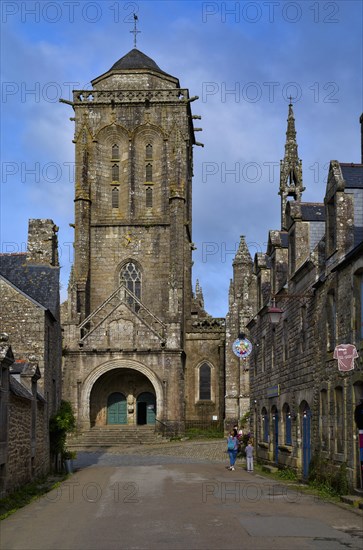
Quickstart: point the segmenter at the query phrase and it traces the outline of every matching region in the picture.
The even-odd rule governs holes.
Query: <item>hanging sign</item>
[[[357,350],[355,346],[351,344],[342,344],[335,347],[334,354],[334,359],[338,359],[338,369],[342,372],[346,372],[354,369],[354,361],[358,356]]]
[[[240,358],[245,358],[249,356],[252,350],[252,343],[246,338],[241,339],[239,338],[234,341],[232,345],[232,349],[235,355]]]

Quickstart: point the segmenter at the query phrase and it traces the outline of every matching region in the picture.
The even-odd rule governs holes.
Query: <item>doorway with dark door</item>
[[[156,410],[156,400],[155,395],[149,392],[142,392],[137,398],[137,425],[155,424]]]

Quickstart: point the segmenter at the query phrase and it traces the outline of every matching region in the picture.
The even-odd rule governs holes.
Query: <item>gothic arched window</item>
[[[153,180],[152,168],[152,164],[151,163],[147,163],[149,164],[146,164],[145,175],[145,181],[150,182],[154,181]]]
[[[115,186],[112,190],[112,208],[119,208],[119,189],[116,187]]]
[[[119,168],[118,164],[114,164],[112,167],[112,181],[119,181]]]
[[[140,307],[134,298],[133,295],[140,300],[141,298],[141,271],[133,262],[129,262],[125,264],[121,270],[120,277],[120,283],[124,283],[126,288],[131,294],[125,291],[125,298],[126,302],[133,310],[137,312]]]
[[[208,364],[204,363],[199,369],[199,400],[211,400],[211,369]]]
[[[119,157],[119,146],[116,144],[115,143],[112,147],[112,159],[118,159]]]
[[[152,146],[151,144],[147,144],[145,149],[145,153],[146,159],[152,159],[153,155]]]
[[[149,186],[146,190],[146,207],[151,208],[153,204],[153,193],[151,188]]]

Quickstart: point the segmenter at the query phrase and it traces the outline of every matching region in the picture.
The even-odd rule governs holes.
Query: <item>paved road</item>
[[[80,453],[76,463],[78,471],[57,489],[9,517],[1,523],[0,546],[2,550],[54,550],[189,549],[298,549],[333,550],[362,549],[363,516],[337,506],[320,501],[260,475],[248,473],[239,465],[235,472],[226,471],[225,442],[213,442],[212,444],[190,443],[126,449],[122,451],[110,450],[106,453]]]

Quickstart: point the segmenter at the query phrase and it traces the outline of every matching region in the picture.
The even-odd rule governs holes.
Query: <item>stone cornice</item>
[[[171,103],[188,104],[188,89],[175,89],[138,90],[73,90],[73,106],[88,106],[104,104],[109,105],[111,102],[116,105],[121,104],[138,103],[145,104],[145,101],[156,104],[163,103]]]

